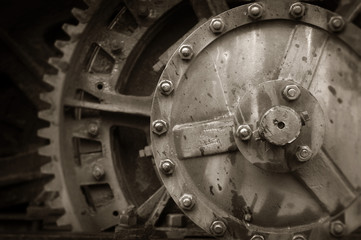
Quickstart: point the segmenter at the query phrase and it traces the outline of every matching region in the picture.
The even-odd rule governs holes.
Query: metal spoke
[[[358,15],[361,11],[361,1],[359,0],[354,0],[350,1],[340,1],[338,8],[336,9],[336,13],[340,14],[346,21],[352,22]]]
[[[224,0],[190,0],[190,1],[195,13],[200,21],[202,19],[207,19],[212,16],[217,15],[229,9],[227,2]]]
[[[163,186],[162,186],[140,206],[137,208],[136,213],[139,218],[144,220],[148,219],[154,210],[156,206],[159,202],[161,198],[164,194],[166,191],[165,187]]]
[[[331,158],[323,149],[312,159],[293,173],[317,199],[322,207],[324,207],[331,215],[347,207],[355,198],[352,186],[345,177],[334,164]]]
[[[152,97],[150,96],[142,97],[144,96],[136,96],[116,94],[108,94],[106,95],[102,95],[103,100],[99,103],[90,102],[71,98],[67,97],[64,101],[64,105],[66,106],[96,110],[107,112],[120,113],[138,115],[146,116],[150,116],[151,106]]]

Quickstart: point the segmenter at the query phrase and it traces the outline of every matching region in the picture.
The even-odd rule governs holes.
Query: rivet
[[[174,171],[175,164],[174,164],[172,160],[168,159],[164,160],[163,159],[160,163],[160,167],[159,167],[162,172],[167,175],[171,175]]]
[[[97,124],[95,123],[90,123],[88,126],[88,132],[91,136],[96,137],[99,133],[99,128]]]
[[[210,227],[210,230],[212,234],[218,237],[223,236],[225,233],[227,228],[224,222],[219,220],[217,220],[213,222],[212,223]]]
[[[241,125],[237,128],[236,132],[236,136],[240,138],[241,140],[245,141],[250,139],[252,135],[252,131],[249,125]]]
[[[215,19],[212,19],[210,24],[210,28],[213,33],[219,33],[223,31],[224,27],[224,23],[222,19],[218,18],[213,18]]]
[[[104,168],[100,165],[94,165],[93,167],[92,174],[95,179],[99,181],[105,174],[105,172]]]
[[[261,17],[263,13],[263,7],[259,4],[257,3],[255,3],[251,5],[248,8],[248,16],[254,19],[257,19]]]
[[[309,148],[311,147],[304,145],[306,146],[302,146],[298,147],[296,154],[297,159],[301,162],[304,162],[310,160],[313,154],[311,149]]]
[[[338,220],[334,221],[333,221],[330,226],[330,231],[332,235],[338,237],[343,236],[345,231],[345,227],[344,223]]]
[[[189,194],[183,194],[179,200],[180,205],[182,209],[186,210],[190,210],[194,207],[195,203],[195,199],[194,199],[193,195]]]

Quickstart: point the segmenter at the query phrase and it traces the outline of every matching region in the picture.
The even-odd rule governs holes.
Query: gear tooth
[[[51,104],[53,103],[52,99],[52,95],[50,94],[53,92],[43,92],[45,93],[40,93],[39,96],[41,100],[47,103]]]
[[[83,10],[78,8],[73,8],[71,11],[73,15],[80,23],[84,23],[88,22],[89,18],[90,18],[86,11]]]
[[[43,81],[52,86],[52,87],[56,87],[56,83],[57,77],[56,75],[45,74],[43,78]]]
[[[54,148],[52,144],[48,144],[50,145],[46,145],[39,148],[38,151],[39,154],[45,156],[49,156],[49,157],[53,156],[54,152],[53,150]]]
[[[60,191],[61,187],[59,183],[56,179],[54,179],[50,181],[44,185],[45,192],[46,191]],[[54,205],[54,202],[55,204],[58,198],[55,199],[50,202],[51,207],[54,208],[58,208],[62,206],[60,206]],[[59,201],[61,205],[61,200],[59,200]]]
[[[41,166],[41,172],[45,174],[54,174],[53,167],[53,163],[51,162],[49,162]]]
[[[47,109],[45,110],[39,111],[38,113],[38,117],[43,120],[45,120],[49,122],[52,122],[53,118],[53,110],[51,109]]]
[[[64,25],[63,23],[62,29],[71,37],[71,41],[73,41],[77,40],[79,35],[83,32],[84,28],[83,24],[80,23],[80,24],[76,26],[76,25],[69,24],[65,23]]]
[[[39,137],[45,138],[49,138],[50,135],[51,137],[51,133],[52,129],[50,128],[41,128],[43,129],[38,129],[37,134]]]
[[[69,41],[57,40],[56,40],[54,44],[56,48],[57,48],[61,51],[64,52],[65,47],[70,43]]]
[[[48,203],[51,208],[58,209],[62,209],[63,207],[63,201],[62,199],[59,195],[53,199]]]
[[[64,226],[71,225],[71,222],[65,213],[64,215],[63,215],[56,220],[57,227],[58,226]]]
[[[64,72],[68,72],[67,71],[69,67],[69,64],[61,58],[55,57],[51,57],[48,62],[54,67],[60,71]],[[58,49],[61,51],[62,51],[62,49]]]

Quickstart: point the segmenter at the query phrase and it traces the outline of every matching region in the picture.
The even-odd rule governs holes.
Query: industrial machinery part
[[[229,10],[225,1],[189,1],[199,19],[209,18],[192,28],[196,21],[190,19],[182,20],[183,32],[164,28],[168,20],[188,7],[184,1],[123,1],[87,1],[89,8],[85,11],[76,9],[72,12],[80,22],[78,26],[65,25],[64,29],[70,36],[70,41],[59,41],[55,44],[64,54],[62,58],[49,60],[58,70],[58,75],[47,75],[44,80],[55,89],[42,95],[42,99],[52,106],[38,115],[50,123],[49,127],[39,131],[39,135],[50,140],[50,144],[41,149],[40,153],[52,158],[51,163],[44,166],[42,170],[55,176],[45,189],[58,194],[48,204],[53,208],[66,210],[57,223],[74,231],[98,231],[110,229],[117,224],[120,230],[135,228],[141,223],[147,228],[154,227],[171,197],[185,215],[209,235],[225,239],[249,239],[256,240],[279,239],[326,239],[348,235],[361,225],[361,202],[360,193],[361,181],[359,151],[361,144],[360,80],[361,30],[354,22],[360,3],[343,4],[334,12],[313,4],[288,0],[239,1]],[[173,226],[183,226],[183,215],[168,215],[165,222]]]

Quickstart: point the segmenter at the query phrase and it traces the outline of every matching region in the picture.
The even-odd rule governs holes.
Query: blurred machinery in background
[[[2,113],[0,230],[1,239],[65,238],[70,239],[203,239],[212,238],[229,239],[274,240],[361,239],[357,230],[361,225],[361,112],[359,108],[361,101],[361,1],[318,1],[264,0],[260,1],[224,0],[90,0],[74,1],[42,2],[7,3],[2,9],[1,38]]]

